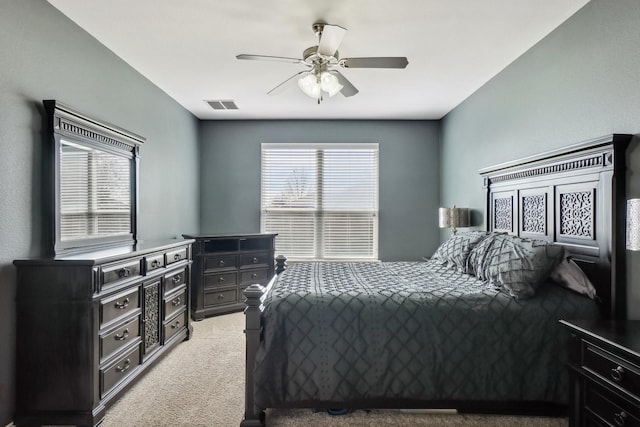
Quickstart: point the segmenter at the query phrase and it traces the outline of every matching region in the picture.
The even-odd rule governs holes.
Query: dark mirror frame
[[[48,200],[45,206],[45,229],[49,231],[51,243],[49,249],[50,255],[59,255],[103,249],[118,246],[133,245],[137,242],[138,196],[139,146],[145,142],[144,138],[110,124],[89,117],[55,100],[43,100],[47,116],[47,132],[43,165],[50,170],[44,173],[45,196]],[[131,226],[129,233],[96,237],[85,237],[74,239],[62,240],[61,231],[61,201],[60,203],[62,141],[65,141],[116,155],[130,160],[130,178],[129,176]]]

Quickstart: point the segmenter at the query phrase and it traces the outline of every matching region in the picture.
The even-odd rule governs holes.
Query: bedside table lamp
[[[439,208],[439,228],[451,228],[453,236],[455,235],[458,227],[470,227],[470,216],[468,208],[459,208],[454,205],[450,208]]]
[[[636,198],[627,200],[626,209],[626,250],[640,251],[640,199]]]

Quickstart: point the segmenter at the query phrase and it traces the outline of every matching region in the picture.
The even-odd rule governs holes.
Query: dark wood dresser
[[[189,286],[192,240],[143,241],[135,245],[46,259],[14,260],[17,270],[16,409],[15,426],[58,424],[92,426],[102,422],[107,407],[162,355],[191,334],[189,319]]]
[[[184,234],[183,237],[196,240],[193,246],[194,258],[191,297],[192,319],[201,320],[207,316],[239,311],[244,308],[244,298],[242,292],[248,285],[255,284],[266,285],[274,274],[274,262],[275,238],[277,234]]]
[[[561,321],[570,331],[570,340],[569,367],[571,375],[571,404],[570,423],[571,427],[584,426],[640,426],[640,321],[592,321]]]

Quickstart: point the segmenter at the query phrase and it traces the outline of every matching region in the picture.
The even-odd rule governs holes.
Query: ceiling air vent
[[[232,100],[211,100],[207,101],[204,102],[206,102],[215,110],[237,110],[238,108],[234,101]]]

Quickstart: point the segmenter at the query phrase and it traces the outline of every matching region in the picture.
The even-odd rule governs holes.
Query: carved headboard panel
[[[625,249],[625,153],[632,136],[623,134],[615,134],[541,154],[502,164],[480,170],[487,193],[487,204],[486,208],[487,230],[510,233],[523,237],[547,240],[564,246],[593,282],[603,303],[603,310],[606,317],[626,318]]]

